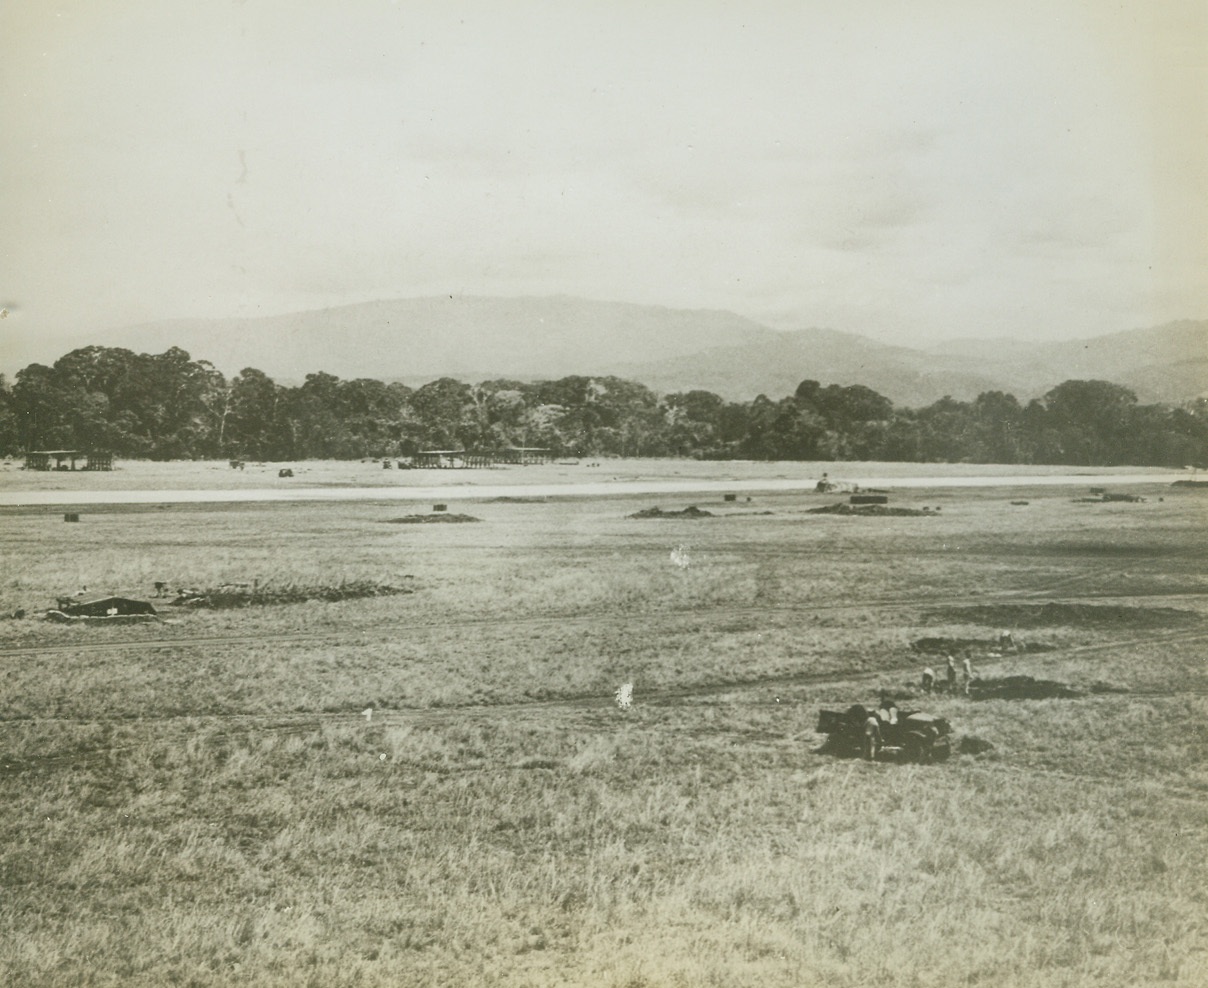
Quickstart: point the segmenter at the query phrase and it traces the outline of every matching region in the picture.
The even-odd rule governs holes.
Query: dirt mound
[[[893,507],[881,504],[867,504],[855,505],[844,503],[839,503],[807,510],[810,513],[846,515],[905,516],[930,516],[934,512],[926,510],[902,507]]]
[[[1030,676],[1020,675],[991,679],[976,679],[971,683],[969,695],[972,700],[1032,700],[1062,698],[1076,698],[1082,696],[1082,692],[1060,682],[1036,679]]]
[[[1147,500],[1143,497],[1138,495],[1124,494],[1111,494],[1105,493],[1103,494],[1072,499],[1072,503],[1085,504],[1112,503],[1142,503]]]
[[[957,654],[968,651],[998,650],[1000,646],[997,638],[990,639],[941,637],[925,637],[912,642],[909,647],[914,651],[926,654]],[[1015,652],[1044,652],[1054,650],[1056,646],[1034,642],[1016,642],[1014,648]]]
[[[329,602],[370,597],[389,596],[414,592],[412,588],[366,581],[347,581],[339,584],[327,585],[286,584],[282,585],[229,585],[203,590],[183,591],[170,603],[175,606],[214,609],[228,609],[259,606],[267,606],[319,601]]]
[[[445,513],[436,512],[429,514],[415,514],[392,519],[386,519],[385,523],[396,524],[421,524],[444,523],[458,524],[480,522],[479,518],[465,514],[455,513]]]
[[[931,612],[928,617],[948,621],[955,621],[1007,628],[1069,626],[1107,627],[1126,626],[1133,628],[1169,627],[1173,624],[1189,624],[1198,622],[1200,618],[1195,612],[1166,607],[1145,607],[1050,602],[1042,604],[1000,604],[945,608]]]
[[[680,511],[666,511],[658,507],[649,508],[634,513],[628,516],[634,518],[701,518],[714,517],[713,513],[694,506],[690,506]]]
[[[958,752],[963,755],[966,754],[981,754],[993,750],[994,746],[991,742],[974,736],[966,736],[961,738],[958,747]]]

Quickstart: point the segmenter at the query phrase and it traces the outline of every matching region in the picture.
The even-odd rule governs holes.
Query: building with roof
[[[97,470],[110,471],[113,467],[113,458],[110,452],[86,452],[78,450],[39,450],[26,453],[24,468],[28,470],[54,471]],[[77,467],[77,462],[82,459],[85,461],[83,467]]]

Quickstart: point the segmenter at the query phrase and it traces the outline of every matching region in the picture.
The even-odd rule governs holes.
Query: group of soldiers
[[[964,657],[959,674],[953,655],[948,654],[946,658],[946,678],[947,692],[954,695],[957,691],[958,674],[962,681],[964,694],[969,696],[973,674],[970,657]],[[923,670],[921,681],[922,691],[929,694],[938,689],[936,682],[936,674],[930,666]]]
[[[946,657],[946,687],[948,693],[953,694],[957,692],[958,677],[963,685],[963,693],[969,696],[973,673],[970,659],[967,654],[963,659],[959,673],[955,660],[949,653]],[[1003,630],[999,636],[997,645],[999,653],[1019,650],[1013,635],[1009,630]],[[921,682],[922,689],[926,694],[936,691],[940,688],[937,684],[935,671],[928,667],[923,670]]]

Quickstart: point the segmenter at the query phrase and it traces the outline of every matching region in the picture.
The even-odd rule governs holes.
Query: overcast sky
[[[169,317],[272,314],[382,298],[434,295],[571,295],[681,307],[726,308],[782,328],[821,326],[909,344],[957,336],[1074,337],[1208,316],[1208,5],[1198,0],[1024,0],[708,2],[581,3],[256,0],[217,2],[8,0],[0,10],[0,306],[0,346],[20,336],[104,343],[100,329]]]

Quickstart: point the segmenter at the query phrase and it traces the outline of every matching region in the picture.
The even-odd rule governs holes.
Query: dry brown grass
[[[143,593],[156,581],[409,581],[411,595],[183,615],[157,627],[73,628],[27,620],[0,622],[0,980],[11,985],[705,985],[1074,986],[1205,983],[1208,813],[1205,528],[1199,491],[1086,512],[1059,492],[1029,492],[1029,527],[1021,529],[1002,492],[928,493],[944,512],[930,518],[809,517],[812,496],[759,497],[752,507],[773,515],[727,516],[718,497],[718,518],[652,523],[626,518],[649,499],[474,504],[480,526],[381,526],[392,507],[364,504],[97,513],[72,526],[39,514],[0,516],[0,609],[34,606],[78,585]],[[926,635],[990,639],[1006,609],[1052,603],[1064,620],[1015,629],[1052,651],[975,659],[981,675],[1029,674],[1078,686],[1083,699],[1020,702],[930,698],[929,706],[993,748],[934,767],[873,765],[816,754],[818,709],[913,690],[921,662],[908,643]],[[1146,609],[1138,621],[1084,621],[1089,606]],[[617,710],[612,691],[633,681],[635,707]],[[1090,694],[1098,681],[1130,692]]]

